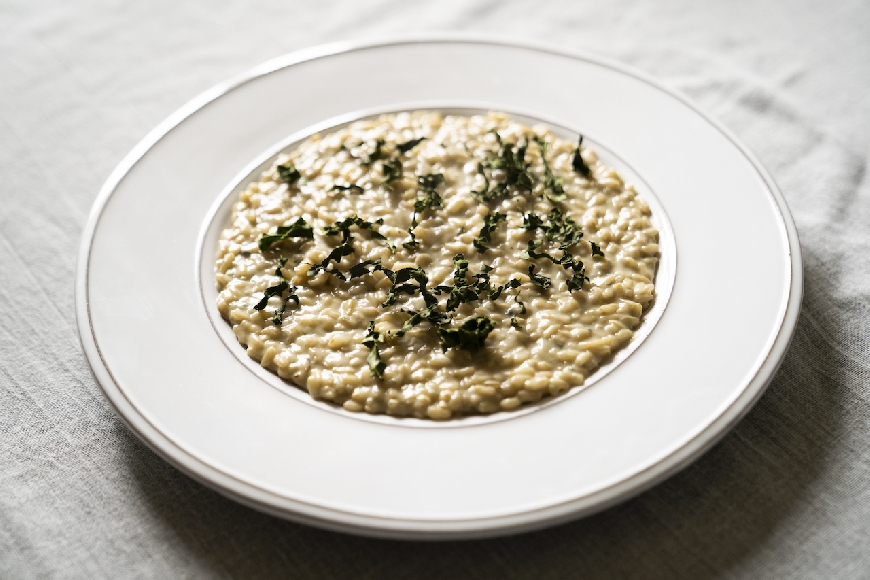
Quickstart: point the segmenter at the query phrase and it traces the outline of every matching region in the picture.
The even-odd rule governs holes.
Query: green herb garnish
[[[394,303],[399,294],[405,294],[414,295],[419,291],[428,307],[437,304],[437,299],[428,289],[428,278],[424,270],[419,267],[409,267],[394,272],[385,268],[380,268],[392,282],[392,287],[388,290],[386,300],[382,303],[382,307],[388,307]],[[413,280],[418,284],[408,283]]]
[[[290,286],[288,281],[282,276],[281,269],[287,264],[287,258],[282,257],[275,271],[274,275],[280,278],[279,284],[268,288],[264,292],[264,296],[254,307],[255,310],[261,311],[266,307],[270,298],[274,296],[283,297],[282,302],[281,306],[275,310],[271,319],[273,323],[277,326],[281,325],[286,308],[290,300],[296,301],[297,307],[300,302],[298,297],[295,293],[298,287]],[[287,295],[283,296],[285,291],[289,291]]]
[[[363,345],[369,347],[370,351],[366,359],[368,365],[372,376],[379,379],[383,377],[386,365],[380,357],[378,344],[383,343],[385,338],[383,333],[376,331],[374,321],[370,321],[366,336],[362,342]]]
[[[507,216],[504,214],[496,212],[497,213],[488,213],[484,218],[484,223],[477,238],[473,240],[474,247],[481,253],[487,252],[488,248],[482,244],[491,242],[491,237],[492,233],[499,223],[506,220]]]
[[[528,270],[529,276],[532,282],[537,285],[545,289],[549,289],[551,286],[551,279],[546,276],[533,273],[537,267],[534,265],[530,265]]]
[[[464,255],[460,253],[455,255],[453,259],[454,263],[454,283],[453,287],[438,287],[438,291],[445,291],[450,293],[445,308],[448,312],[453,311],[461,304],[474,301],[478,299],[478,292],[469,282],[467,278],[469,262],[465,259]]]
[[[588,177],[590,175],[591,171],[588,165],[586,164],[581,155],[581,147],[583,140],[583,135],[580,135],[577,146],[574,151],[572,158],[572,166],[575,172],[584,177]]]
[[[560,242],[559,249],[565,249],[578,244],[583,236],[583,233],[579,224],[569,216],[565,215],[559,207],[553,207],[549,213],[546,222],[539,216],[532,213],[524,216],[524,228],[528,231],[542,230],[548,240],[557,240]]]
[[[388,246],[392,249],[393,247],[387,238],[374,229],[374,226],[383,224],[383,219],[376,220],[375,222],[369,222],[364,220],[353,214],[351,216],[324,229],[324,235],[330,236],[335,235],[342,234],[344,242],[352,240],[352,235],[350,230],[351,226],[356,226],[360,229],[369,231],[371,237],[386,242]]]
[[[276,167],[280,179],[284,181],[289,185],[296,183],[301,177],[301,173],[296,169],[294,164],[290,160]]]
[[[382,164],[384,179],[381,183],[390,187],[391,183],[402,178],[403,172],[402,163],[400,159],[397,157],[387,161]]]
[[[521,258],[527,260],[531,260],[541,258],[548,258],[552,261],[557,261],[557,259],[552,257],[545,253],[538,253],[537,250],[543,245],[544,241],[543,239],[530,239],[527,243],[527,249],[522,253]]]
[[[418,176],[418,185],[425,194],[424,198],[415,201],[415,211],[421,213],[426,209],[437,207],[441,207],[442,201],[440,195],[436,192],[436,188],[445,182],[444,177],[440,172],[436,174],[429,174]]]
[[[290,238],[313,238],[314,234],[313,229],[301,216],[297,221],[288,226],[278,226],[275,234],[264,234],[258,242],[258,246],[261,251],[265,251],[275,244],[286,240]]]
[[[418,184],[425,195],[422,199],[415,200],[414,208],[416,213],[421,213],[427,209],[442,206],[442,199],[436,191],[437,187],[445,182],[443,174],[439,173],[437,174],[430,174],[418,176]]]
[[[424,322],[438,335],[442,349],[476,350],[483,347],[496,324],[487,316],[477,316],[455,324],[453,318],[461,305],[486,300],[495,301],[510,291],[516,305],[507,309],[511,327],[522,331],[521,316],[526,314],[526,306],[520,299],[521,281],[516,277],[496,286],[491,278],[492,266],[482,263],[478,273],[471,272],[464,254],[455,254],[452,284],[430,287],[426,270],[416,266],[394,271],[381,265],[380,259],[358,259],[346,270],[339,268],[342,258],[355,253],[353,227],[368,231],[371,238],[383,241],[394,250],[388,239],[377,230],[384,220],[370,222],[353,215],[324,228],[323,236],[341,236],[341,240],[320,263],[311,265],[307,274],[310,278],[324,271],[346,282],[380,271],[391,281],[382,308],[392,306],[402,295],[422,297],[426,306],[420,310],[400,310],[408,317],[400,329],[391,334],[378,332],[371,320],[363,343],[369,350],[366,360],[373,378],[382,379],[387,365],[380,357],[380,347],[393,337],[401,337]],[[534,136],[543,165],[542,194],[554,206],[546,216],[530,213],[523,215],[523,228],[531,234],[522,257],[531,261],[545,259],[565,269],[569,291],[580,290],[588,280],[583,262],[572,254],[583,237],[580,225],[556,205],[566,199],[563,179],[552,172],[547,159],[549,142]],[[498,145],[477,166],[484,185],[472,195],[484,202],[494,202],[510,195],[524,195],[534,190],[536,181],[525,158],[531,139],[521,138],[516,144],[502,140],[497,131],[492,131]],[[420,137],[392,146],[380,139],[341,148],[350,151],[365,169],[380,161],[384,185],[389,188],[404,177],[402,157],[427,138]],[[445,183],[444,174],[416,175],[420,195],[414,202],[414,210],[404,247],[411,250],[420,245],[413,231],[425,217],[425,212],[442,206],[444,202],[437,189]],[[295,290],[280,272],[288,260],[282,257],[275,272],[280,282],[266,289],[254,309],[263,311],[272,297],[281,297],[281,304],[272,315],[273,324],[280,325],[290,301],[300,302]],[[261,252],[292,238],[314,238],[313,228],[302,217],[292,224],[278,227],[275,233],[263,235],[258,242]],[[472,244],[483,255],[492,243],[492,235],[508,216],[493,209],[483,217],[483,224]],[[293,186],[303,176],[289,160],[275,169],[281,180]],[[581,134],[571,160],[573,170],[586,178],[592,171],[581,156],[583,138]],[[536,271],[538,264],[533,263],[527,268],[531,283],[545,290],[551,289],[553,279]],[[335,185],[331,190],[359,194],[365,192],[358,184]],[[598,244],[591,241],[592,257],[605,255]],[[358,158],[352,150],[362,146],[363,153]],[[438,297],[446,294],[446,300],[440,302]]]
[[[440,325],[449,321],[449,317],[445,314],[429,308],[425,308],[419,312],[404,310],[402,311],[412,316],[404,323],[402,328],[395,333],[395,337],[402,337],[415,326],[424,321],[428,321],[433,324]]]
[[[313,277],[322,272],[326,272],[345,282],[347,277],[337,268],[342,258],[355,252],[351,239],[343,242],[338,246],[332,250],[328,256],[318,264],[313,264],[306,273],[307,277]],[[331,269],[327,269],[331,262],[335,262],[335,266]]]
[[[412,222],[410,226],[407,231],[409,235],[409,240],[401,244],[407,249],[412,250],[416,248],[420,243],[416,240],[416,236],[413,230],[419,225],[416,218],[416,212],[412,218]]]
[[[332,189],[336,191],[348,191],[354,194],[362,194],[364,191],[362,187],[358,185],[354,184],[344,185],[340,185],[336,184],[338,185],[334,185]]]
[[[490,300],[494,300],[498,299],[504,290],[509,289],[515,289],[520,287],[521,283],[520,279],[513,278],[503,285],[494,287],[490,289]]]
[[[558,249],[562,251],[560,258],[548,253],[538,251],[543,245],[545,240],[541,238],[534,238],[528,241],[526,250],[522,254],[523,259],[531,260],[543,258],[563,267],[564,269],[573,271],[572,277],[566,281],[569,292],[581,289],[583,284],[588,280],[583,262],[576,258],[569,249],[581,241],[583,234],[579,225],[571,217],[564,214],[558,207],[554,207],[549,213],[546,221],[535,214],[528,214],[524,216],[524,228],[528,231],[542,230],[549,241],[559,241]],[[597,245],[593,245],[593,257],[597,252],[603,254]]]
[[[563,250],[562,256],[558,258],[548,253],[534,251],[543,243],[542,239],[530,240],[527,244],[527,249],[523,252],[522,257],[528,260],[543,258],[550,260],[554,264],[561,265],[565,270],[569,270],[574,272],[571,278],[566,281],[569,291],[581,290],[583,283],[589,280],[585,273],[585,267],[582,261],[578,259],[568,250]],[[533,276],[533,282],[537,282]]]
[[[473,190],[471,194],[480,199],[484,200],[488,198],[489,194],[490,181],[485,172],[485,169],[483,163],[478,163],[478,174],[482,176],[484,180],[484,184],[480,191]]]
[[[546,154],[549,143],[540,138],[536,137],[535,140],[539,146],[541,158],[544,168],[544,191],[545,195],[551,202],[556,203],[563,201],[566,197],[563,186],[563,179],[554,175],[549,166],[546,158]]]
[[[404,143],[397,145],[397,150],[401,153],[406,153],[415,147],[424,140],[427,138],[425,137],[421,137],[419,138],[410,140]]]
[[[483,191],[471,192],[482,201],[487,202],[499,199],[503,197],[512,190],[525,190],[530,191],[534,185],[534,180],[525,161],[525,154],[527,147],[527,142],[520,146],[514,152],[514,144],[509,142],[503,142],[497,132],[493,131],[500,146],[499,150],[495,157],[488,158],[479,168],[479,173],[483,174],[486,182]],[[483,166],[500,172],[502,179],[497,181],[490,190],[490,180],[483,171]]]
[[[254,309],[259,311],[265,309],[270,298],[274,296],[281,296],[285,290],[289,289],[289,284],[286,280],[282,280],[279,284],[267,288],[264,292],[264,296],[254,307]]]
[[[590,243],[592,251],[592,256],[594,257],[597,255],[604,257],[604,252],[603,252],[598,244],[590,241]]]
[[[418,186],[425,191],[433,190],[445,182],[444,175],[440,173],[435,174],[427,174],[418,176]]]
[[[349,268],[348,273],[349,279],[355,279],[371,273],[379,269],[381,264],[380,259],[374,260],[365,260]],[[372,266],[371,270],[368,266]]]
[[[520,299],[519,301],[520,294],[520,290],[517,290],[517,291],[513,298],[514,298],[514,302],[519,305],[520,309],[520,313],[521,315],[525,315],[527,311],[524,303]]]
[[[383,151],[383,147],[386,143],[384,139],[380,139],[375,142],[373,151],[367,155],[367,158],[363,160],[361,164],[363,167],[367,167],[371,165],[376,161],[381,160],[385,158],[385,152]]]
[[[353,245],[354,238],[350,229],[353,226],[369,231],[372,237],[384,241],[393,251],[394,248],[384,236],[374,229],[374,225],[382,225],[383,219],[372,222],[365,221],[355,214],[345,219],[325,228],[323,233],[327,236],[342,235],[342,240],[321,263],[312,265],[307,273],[307,277],[313,277],[322,272],[327,272],[343,281],[347,280],[344,274],[338,269],[338,265],[343,257],[355,253]],[[330,262],[335,262],[335,267],[328,269]]]
[[[414,230],[419,224],[417,218],[418,214],[422,213],[427,209],[442,206],[442,199],[435,189],[444,182],[444,175],[439,173],[418,176],[418,184],[425,194],[424,197],[415,201],[411,227],[407,230],[409,235],[409,240],[402,245],[409,250],[416,248],[419,244],[416,239]]]
[[[438,328],[438,332],[441,342],[442,351],[446,351],[450,348],[458,348],[462,350],[475,350],[483,347],[485,340],[495,327],[495,325],[489,317],[480,316],[466,320],[460,327],[442,327]]]
[[[581,269],[579,272],[575,272],[573,276],[566,280],[566,284],[570,292],[582,289],[584,283],[588,282],[589,280],[588,276],[585,275],[585,270]]]

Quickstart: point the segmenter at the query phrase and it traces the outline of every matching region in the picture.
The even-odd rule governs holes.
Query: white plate
[[[81,339],[96,379],[126,424],[167,461],[222,493],[265,512],[331,529],[396,538],[476,537],[532,529],[584,515],[630,497],[688,464],[728,431],[760,396],[782,359],[797,318],[803,287],[797,235],[783,200],[769,176],[737,140],[682,98],[635,71],[603,60],[550,47],[467,37],[396,38],[376,44],[332,45],[281,57],[199,96],[151,132],[114,171],[100,193],[84,235],[77,276],[77,312]],[[632,348],[582,390],[519,413],[445,423],[360,416],[308,399],[249,362],[213,310],[210,265],[216,234],[227,214],[226,198],[243,179],[285,144],[319,127],[375,111],[457,107],[514,111],[585,134],[608,161],[634,180],[653,207],[662,238],[662,260],[657,282],[659,297]]]

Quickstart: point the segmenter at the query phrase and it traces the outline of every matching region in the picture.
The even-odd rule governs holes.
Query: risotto
[[[613,169],[603,165],[591,148],[555,136],[545,125],[526,126],[496,112],[478,116],[443,115],[426,111],[385,115],[310,138],[287,153],[240,193],[229,225],[221,234],[215,270],[218,289],[217,307],[251,358],[319,399],[339,404],[349,411],[438,419],[511,410],[574,389],[629,341],[655,298],[654,280],[658,259],[658,233],[651,223],[649,207]]]

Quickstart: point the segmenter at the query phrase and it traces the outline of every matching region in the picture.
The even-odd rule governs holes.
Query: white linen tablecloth
[[[0,5],[0,578],[644,578],[865,578],[870,575],[870,191],[866,172],[870,143],[870,5],[865,1],[721,1],[501,2],[493,0],[412,1],[234,2],[9,0]],[[411,543],[367,539],[321,531],[269,517],[228,500],[172,469],[130,434],[113,413],[90,374],[75,331],[73,281],[79,238],[96,194],[113,167],[155,125],[196,94],[271,57],[324,42],[416,31],[475,31],[560,44],[623,60],[683,91],[742,138],[773,174],[791,207],[801,237],[807,286],[797,332],[783,365],[761,402],[721,443],[681,473],[632,500],[584,520],[540,532],[484,541]],[[723,283],[741,283],[739,273]],[[751,254],[752,239],[740,241]]]

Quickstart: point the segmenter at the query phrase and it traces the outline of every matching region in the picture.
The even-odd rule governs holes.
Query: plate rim
[[[75,291],[76,325],[89,368],[105,397],[126,426],[154,452],[179,470],[203,484],[245,505],[273,515],[331,530],[380,537],[408,539],[439,539],[489,537],[538,529],[591,514],[633,497],[681,470],[717,443],[758,401],[780,366],[795,330],[803,292],[803,274],[800,247],[796,228],[785,200],[772,177],[745,145],[732,133],[685,96],[648,75],[624,64],[591,53],[537,41],[510,39],[504,36],[458,33],[384,35],[362,40],[336,42],[314,46],[276,57],[207,89],[177,109],[139,141],[112,171],[96,197],[82,235],[76,269]],[[481,44],[523,49],[587,62],[611,69],[643,82],[675,99],[700,116],[739,150],[760,177],[772,199],[788,242],[786,248],[791,266],[788,290],[777,331],[763,360],[742,391],[707,425],[682,445],[657,462],[620,481],[605,486],[588,495],[545,507],[495,516],[452,519],[448,521],[407,519],[349,513],[322,506],[314,506],[260,489],[202,461],[165,436],[140,413],[119,387],[102,356],[91,323],[88,295],[88,269],[92,242],[107,203],[124,178],[155,144],[197,111],[240,86],[283,68],[330,56],[373,48],[397,46],[404,44]]]

